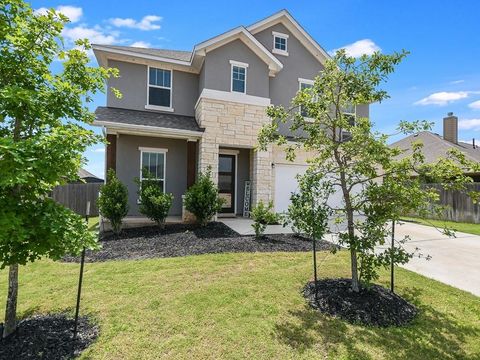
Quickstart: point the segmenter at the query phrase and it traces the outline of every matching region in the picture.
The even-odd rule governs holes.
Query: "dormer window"
[[[231,69],[231,92],[246,93],[246,84],[247,72],[248,64],[231,60],[230,59]]]
[[[273,48],[272,52],[276,54],[287,56],[288,56],[288,41],[289,35],[276,32],[272,32],[273,38]]]
[[[148,109],[168,111],[173,111],[172,106],[172,71],[164,69],[149,67],[148,78],[148,102],[146,108]]]

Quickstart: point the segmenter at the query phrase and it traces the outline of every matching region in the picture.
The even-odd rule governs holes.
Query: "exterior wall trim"
[[[143,180],[142,163],[143,153],[146,152],[157,153],[164,154],[163,175],[164,173],[163,184],[163,192],[165,193],[166,186],[167,174],[166,169],[167,157],[166,155],[168,151],[168,149],[162,148],[140,147],[138,149],[140,153],[140,168],[139,172],[140,172],[139,178],[141,182]],[[136,202],[140,203],[140,198],[138,198]]]
[[[249,95],[241,93],[224,91],[210,89],[204,88],[197,101],[195,105],[195,109],[197,108],[199,103],[202,98],[205,98],[230,102],[234,102],[252,105],[265,106],[270,106],[271,102],[270,98],[267,98]]]

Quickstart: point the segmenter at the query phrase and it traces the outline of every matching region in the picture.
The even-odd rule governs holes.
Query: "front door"
[[[236,166],[235,161],[236,158],[235,155],[231,155],[219,154],[219,165],[218,178],[219,194],[222,199],[224,199],[224,203],[222,208],[221,213],[226,213],[235,214],[235,176],[236,178],[235,170]]]

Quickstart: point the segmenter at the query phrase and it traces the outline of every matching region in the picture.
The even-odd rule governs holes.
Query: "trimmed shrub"
[[[262,237],[265,231],[267,225],[275,224],[278,223],[279,217],[273,210],[273,203],[274,202],[270,201],[267,206],[261,199],[254,208],[253,207],[250,213],[251,217],[254,221],[252,225],[255,232],[255,235],[257,239]]]
[[[151,220],[155,221],[158,226],[162,229],[165,227],[165,221],[172,204],[174,196],[170,193],[164,193],[158,182],[154,180],[145,172],[143,176],[143,180],[141,183],[137,178],[137,183],[139,186],[138,194],[140,199],[139,210],[141,213]]]
[[[190,187],[185,194],[184,203],[186,209],[190,212],[195,215],[197,222],[202,226],[206,226],[207,224],[217,212],[221,210],[224,201],[219,197],[218,188],[211,179],[211,170],[209,167],[205,173],[200,173],[195,184]]]
[[[119,181],[114,170],[109,168],[107,175],[107,181],[100,191],[100,195],[97,201],[97,204],[101,215],[109,220],[111,224],[113,232],[116,234],[120,234],[122,223],[122,219],[127,215],[129,207],[128,204],[128,191],[125,185]]]

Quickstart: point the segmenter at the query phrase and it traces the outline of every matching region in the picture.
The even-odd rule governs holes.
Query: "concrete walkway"
[[[480,236],[457,232],[455,238],[450,238],[433,227],[426,226],[408,222],[396,226],[396,238],[401,239],[407,234],[412,239],[403,245],[408,252],[414,252],[418,247],[417,254],[421,253],[423,257],[414,257],[403,267],[428,277],[480,296]],[[242,235],[253,235],[254,231],[251,225],[253,220],[245,218],[225,218],[217,219]],[[268,225],[265,234],[293,233],[292,229],[281,225]],[[327,239],[335,243],[337,242],[334,236]],[[430,256],[431,260],[425,260],[426,256]],[[377,248],[382,250],[389,245]]]
[[[407,251],[412,252],[418,247],[418,253],[420,253],[424,256],[431,256],[430,261],[424,258],[414,257],[403,267],[428,277],[480,296],[480,236],[458,232],[455,238],[450,238],[433,227],[426,226],[407,222],[401,224],[396,226],[396,238],[400,239],[407,235],[412,239],[403,244]]]
[[[252,226],[253,220],[246,218],[242,218],[238,217],[236,218],[218,218],[218,221],[223,223],[228,226],[241,235],[253,235],[255,234],[254,230]],[[293,233],[293,230],[289,227],[284,227],[281,225],[267,225],[265,232],[265,234],[282,234]]]

